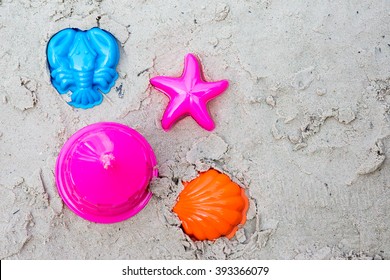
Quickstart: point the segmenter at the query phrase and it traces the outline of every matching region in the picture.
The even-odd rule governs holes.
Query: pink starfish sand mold
[[[202,71],[198,60],[195,55],[190,53],[185,56],[185,63],[183,72],[180,77],[175,77],[157,76],[151,79],[150,82],[155,88],[169,97],[170,101],[165,111],[161,122],[164,130],[169,130],[176,122],[185,117],[190,115],[199,125],[205,129],[210,131],[214,129],[215,125],[209,114],[206,104],[212,99],[223,93],[227,88],[230,83],[226,80],[222,80],[214,82],[207,82],[202,77]]]

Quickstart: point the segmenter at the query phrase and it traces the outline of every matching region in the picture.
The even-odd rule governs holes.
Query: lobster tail
[[[91,108],[97,105],[101,104],[101,103],[103,99],[103,95],[99,92],[92,88],[78,88],[73,92],[71,96],[71,100],[68,104],[73,106],[77,108],[82,108],[84,109]]]

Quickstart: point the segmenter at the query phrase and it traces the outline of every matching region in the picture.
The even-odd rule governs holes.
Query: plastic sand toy
[[[58,157],[55,172],[58,191],[66,204],[71,210],[84,219],[99,223],[115,223],[132,217],[144,208],[150,199],[152,194],[148,190],[148,184],[153,177],[157,176],[156,161],[153,150],[144,137],[134,130],[124,125],[116,123],[105,122],[93,124],[83,128],[74,134],[64,145]]]
[[[227,80],[223,80],[215,82],[206,82],[202,76],[200,65],[194,54],[187,54],[185,58],[185,63],[183,72],[180,77],[172,77],[158,76],[151,79],[150,82],[156,89],[164,93],[170,100],[162,119],[162,126],[165,131],[171,128],[175,122],[186,116],[190,115],[200,126],[209,131],[214,129],[215,125],[209,114],[207,107],[207,102],[221,94],[226,90],[229,84]]]
[[[211,169],[203,173],[200,173],[199,177],[187,183],[184,183],[184,189],[180,194],[177,202],[173,209],[181,221],[184,232],[192,238],[199,241],[208,240],[214,240],[223,236],[230,238],[234,236],[238,228],[246,222],[246,215],[248,208],[248,200],[244,190],[238,185],[230,180],[228,176],[213,169]]]
[[[83,31],[78,29],[67,28],[55,34],[50,40],[47,47],[47,58],[51,76],[51,81],[56,90],[61,94],[72,92],[69,104],[74,107],[86,109],[101,104],[103,99],[103,95],[109,92],[118,77],[116,69],[119,59],[119,48],[115,37],[108,32],[95,27],[87,31]]]

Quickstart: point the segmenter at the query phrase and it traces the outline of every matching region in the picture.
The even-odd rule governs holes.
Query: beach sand
[[[279,1],[275,0],[219,1],[136,1],[118,0],[84,1],[2,0],[0,4],[0,167],[0,259],[390,259],[390,180],[388,156],[390,144],[390,3],[384,0],[350,1]],[[65,141],[80,128],[99,121],[114,121],[130,126],[145,136],[155,151],[160,175],[150,186],[154,195],[147,207],[133,218],[117,224],[95,224],[78,217],[64,205],[57,191],[53,172],[57,155]],[[88,29],[96,26],[111,32],[119,41],[121,53],[116,84],[105,97],[101,105],[87,110],[73,108],[64,101],[51,84],[46,59],[46,46],[52,35],[66,27]],[[183,233],[180,222],[171,210],[184,182],[195,178],[198,172],[211,167],[224,172],[246,189],[250,202],[246,225],[230,240],[222,238],[214,242],[194,242]],[[206,81],[228,79],[231,85],[226,92],[209,103],[209,110],[217,128],[211,132],[202,129],[190,116],[182,120],[166,133],[159,123],[169,99],[149,85],[149,79],[157,75],[178,76],[182,73],[184,56],[188,53],[195,53],[201,61]]]

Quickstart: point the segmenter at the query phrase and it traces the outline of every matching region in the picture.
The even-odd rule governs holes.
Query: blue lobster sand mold
[[[77,108],[87,109],[95,106],[101,104],[103,97],[102,93],[108,93],[118,77],[116,67],[119,61],[119,46],[114,36],[111,33],[96,27],[86,31],[73,28],[64,29],[55,34],[50,40],[47,47],[47,59],[51,75],[51,81],[53,85],[60,94],[64,94],[71,91],[71,100],[68,104]]]

